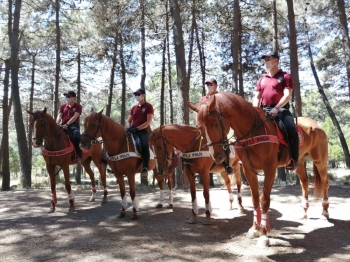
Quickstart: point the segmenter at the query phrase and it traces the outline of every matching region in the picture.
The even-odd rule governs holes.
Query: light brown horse
[[[83,132],[80,147],[83,149],[89,149],[97,140],[97,138],[102,137],[102,138],[107,155],[107,161],[113,172],[118,182],[120,190],[122,202],[122,207],[118,216],[118,218],[122,218],[126,216],[127,202],[124,175],[127,177],[129,185],[129,191],[133,206],[131,218],[133,220],[139,219],[137,213],[139,209],[139,203],[136,197],[135,177],[135,173],[140,173],[142,168],[142,161],[136,152],[134,144],[131,136],[124,127],[109,117],[102,114],[103,110],[97,113],[93,111],[86,116],[84,120],[84,127],[85,131]],[[151,158],[149,162],[148,170],[154,169],[154,159]]]
[[[33,134],[32,143],[33,147],[42,147],[43,156],[46,163],[46,167],[50,177],[51,195],[51,199],[50,212],[54,212],[57,201],[56,188],[56,166],[59,166],[63,170],[65,182],[65,187],[69,195],[69,212],[74,212],[75,208],[74,204],[75,200],[74,194],[71,188],[70,182],[69,165],[78,164],[74,160],[75,156],[74,147],[64,129],[58,125],[50,114],[46,112],[46,108],[42,111],[33,112],[27,111],[27,113],[31,115],[30,125],[33,130]],[[83,151],[81,163],[85,170],[89,175],[92,185],[92,194],[89,201],[94,201],[96,196],[96,187],[94,174],[90,166],[91,161],[94,162],[99,171],[104,188],[104,194],[102,202],[107,202],[106,167],[106,163],[103,157],[101,144],[96,144],[87,151]]]
[[[218,163],[224,161],[225,157],[223,149],[229,143],[226,138],[227,133],[231,127],[235,132],[237,140],[234,145],[239,158],[242,160],[244,172],[251,188],[251,193],[254,209],[254,217],[253,224],[247,234],[248,237],[255,237],[259,235],[258,245],[269,245],[269,240],[267,234],[270,228],[267,213],[270,206],[270,195],[276,173],[276,168],[280,166],[286,166],[289,158],[288,150],[284,150],[283,154],[278,161],[279,141],[277,138],[277,131],[275,122],[270,119],[266,119],[264,111],[262,109],[254,107],[248,102],[236,94],[225,92],[217,94],[205,104],[200,107],[197,117],[198,124],[204,126],[212,157]],[[328,200],[328,190],[329,186],[328,181],[327,165],[328,159],[328,147],[327,136],[325,133],[315,121],[309,118],[299,117],[296,124],[301,128],[300,138],[302,143],[299,143],[299,160],[296,172],[301,182],[302,194],[303,197],[302,204],[305,214],[308,207],[308,177],[305,168],[304,163],[308,155],[313,161],[314,181],[314,195],[317,197],[323,196],[323,208],[322,215],[329,218],[328,209],[329,205]],[[265,176],[263,189],[259,200],[259,186],[257,176],[258,170],[263,170]],[[261,215],[260,204],[262,211]]]
[[[189,179],[192,201],[192,211],[191,216],[187,223],[197,223],[198,209],[196,195],[196,189],[195,174],[198,173],[201,175],[203,183],[203,195],[205,199],[206,209],[206,218],[203,224],[210,224],[212,210],[209,193],[210,179],[209,172],[220,172],[229,193],[229,198],[232,209],[233,195],[230,180],[222,164],[214,164],[209,155],[208,147],[206,145],[206,139],[202,136],[202,132],[198,128],[187,125],[167,124],[169,125],[161,126],[153,131],[150,136],[150,144],[156,157],[156,168],[160,174],[168,174],[168,168],[172,153],[175,148],[180,151],[183,163],[183,170]],[[234,177],[237,184],[238,194],[238,203],[240,212],[243,213],[244,209],[242,205],[242,199],[240,194],[241,184],[242,183],[240,173],[239,165],[237,156],[230,159],[230,163],[234,168],[235,172]]]

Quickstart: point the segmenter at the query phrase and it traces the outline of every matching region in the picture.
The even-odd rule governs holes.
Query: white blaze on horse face
[[[208,146],[209,148],[209,152],[211,157],[214,162],[215,160],[214,155],[214,151],[213,146]],[[212,142],[207,132],[207,130],[205,127],[205,133],[207,141],[207,143],[211,144]]]
[[[35,138],[37,138],[37,133],[36,135],[37,130],[36,127],[37,123],[37,119],[33,124],[33,134]],[[32,140],[32,144],[35,148],[36,147],[38,146],[36,142],[36,139],[34,139]]]
[[[154,146],[152,146],[152,148],[154,156],[156,169],[159,173],[158,161],[157,158],[155,151],[156,153]]]

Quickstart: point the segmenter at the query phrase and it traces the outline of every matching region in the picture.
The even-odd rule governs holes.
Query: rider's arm
[[[260,106],[261,98],[262,96],[261,91],[256,91],[254,95],[253,101],[252,105],[255,107],[259,107]]]
[[[80,113],[76,112],[75,112],[73,116],[70,120],[68,120],[66,124],[69,126],[69,125],[73,124],[80,115]]]
[[[59,112],[57,117],[56,122],[58,124],[60,124],[62,120],[62,113]]]
[[[285,94],[283,96],[275,107],[279,109],[281,108],[288,103],[292,95],[293,89],[286,88],[283,93]]]
[[[144,129],[151,125],[153,118],[153,114],[147,114],[147,121],[136,128],[138,128],[140,130]]]
[[[126,128],[132,127],[131,126],[131,124],[133,120],[133,115],[129,115],[129,116],[126,122]]]

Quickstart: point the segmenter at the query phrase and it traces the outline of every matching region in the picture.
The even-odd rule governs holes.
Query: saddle
[[[142,156],[142,147],[141,140],[137,135],[131,134],[131,136],[133,141],[134,147],[135,145],[135,150],[137,154]]]

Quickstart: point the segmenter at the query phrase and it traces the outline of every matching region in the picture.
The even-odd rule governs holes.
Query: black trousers
[[[67,130],[70,138],[72,141],[75,147],[76,151],[80,158],[81,158],[82,154],[82,152],[79,146],[81,138],[81,135],[79,129],[73,124],[69,126],[68,126]]]
[[[141,141],[142,149],[142,153],[143,167],[148,168],[149,161],[150,157],[149,148],[149,135],[147,129],[142,129],[144,130],[140,130],[134,134],[139,137]]]
[[[290,146],[291,152],[292,157],[295,162],[298,162],[299,152],[299,139],[298,135],[294,121],[294,118],[292,114],[288,109],[282,108],[280,108],[278,114],[277,113],[277,118],[281,120],[283,123],[286,129],[288,137],[288,141]],[[269,112],[274,108],[265,107],[264,108],[265,112]]]

